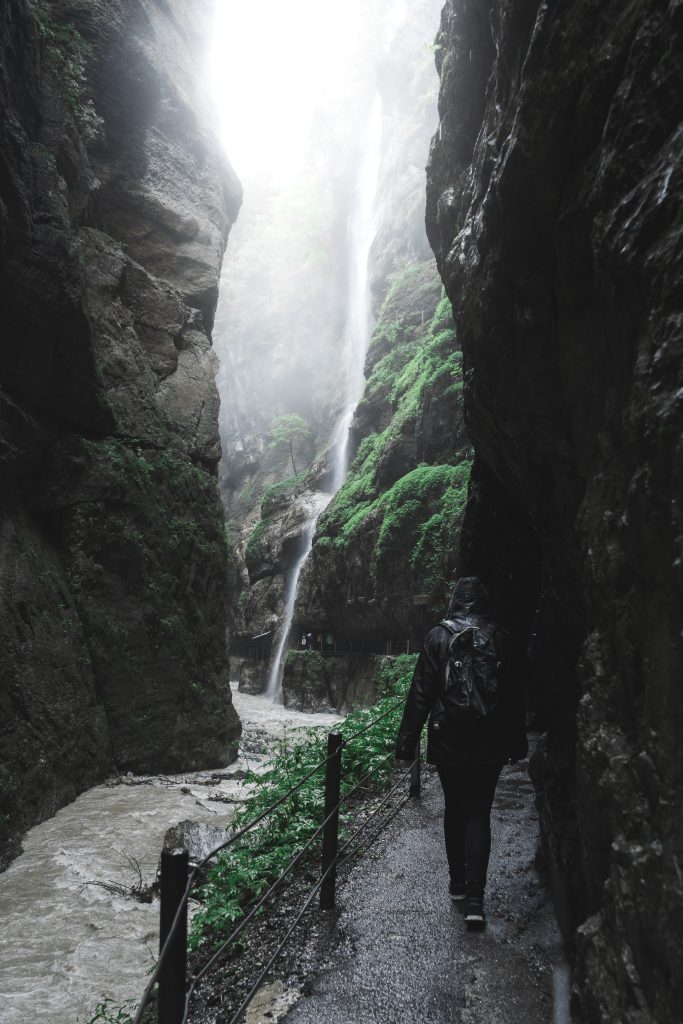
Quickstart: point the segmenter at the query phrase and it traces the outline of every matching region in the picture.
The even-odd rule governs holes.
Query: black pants
[[[444,830],[446,848],[451,880],[455,882],[466,882],[467,896],[483,896],[485,885],[491,844],[490,815],[496,787],[503,765],[457,765],[437,764],[437,769],[445,796]]]

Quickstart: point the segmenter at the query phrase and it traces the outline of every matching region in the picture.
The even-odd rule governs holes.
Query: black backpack
[[[448,642],[444,688],[442,700],[446,711],[453,711],[457,714],[470,714],[483,719],[496,708],[500,694],[500,675],[501,663],[494,636],[498,627],[494,623],[468,624],[445,620],[441,624],[451,634]]]

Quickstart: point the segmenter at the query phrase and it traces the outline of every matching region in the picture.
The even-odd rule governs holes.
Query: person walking
[[[444,793],[444,836],[450,876],[449,892],[452,900],[464,903],[467,926],[475,930],[485,927],[484,896],[491,843],[490,816],[496,787],[504,762],[522,760],[528,753],[522,686],[510,662],[508,633],[494,621],[487,591],[477,576],[461,577],[454,587],[448,609],[448,617],[429,632],[415,668],[396,742],[396,759],[405,762],[413,761],[423,726],[429,717],[427,760],[436,766]]]

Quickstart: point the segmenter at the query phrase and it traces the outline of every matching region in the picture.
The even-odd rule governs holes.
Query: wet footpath
[[[484,932],[469,932],[459,904],[451,902],[447,890],[448,875],[442,835],[442,794],[437,776],[425,772],[422,796],[406,805],[372,847],[347,875],[338,888],[339,914],[320,956],[323,966],[307,985],[307,992],[285,1016],[275,1015],[288,1024],[494,1024],[562,1024],[569,1019],[566,1003],[568,984],[557,927],[547,892],[535,866],[538,825],[526,765],[505,768],[499,784],[492,819],[493,843],[487,893],[487,926]]]

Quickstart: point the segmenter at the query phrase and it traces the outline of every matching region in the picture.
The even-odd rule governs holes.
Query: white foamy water
[[[247,753],[225,769],[160,777],[128,777],[122,782],[93,788],[28,833],[23,842],[24,853],[0,877],[0,1021],[4,1024],[34,1024],[38,1021],[65,1024],[88,1021],[101,993],[114,997],[117,1003],[139,998],[158,947],[158,901],[144,905],[87,883],[95,881],[131,885],[136,879],[126,864],[126,855],[138,861],[147,884],[154,880],[165,831],[185,819],[224,827],[235,809],[221,800],[243,798],[248,790],[239,779],[229,777],[247,767],[257,769],[267,761],[267,755]],[[245,749],[299,727],[337,724],[339,716],[299,714],[258,697],[234,693],[234,702],[244,726]]]
[[[312,517],[305,526],[302,538],[302,551],[292,569],[286,583],[282,621],[279,627],[274,653],[271,657],[265,695],[275,703],[283,703],[284,656],[291,629],[300,573],[312,547],[316,524],[318,518],[331,499],[331,495],[320,493],[316,496],[317,500],[314,504]]]

